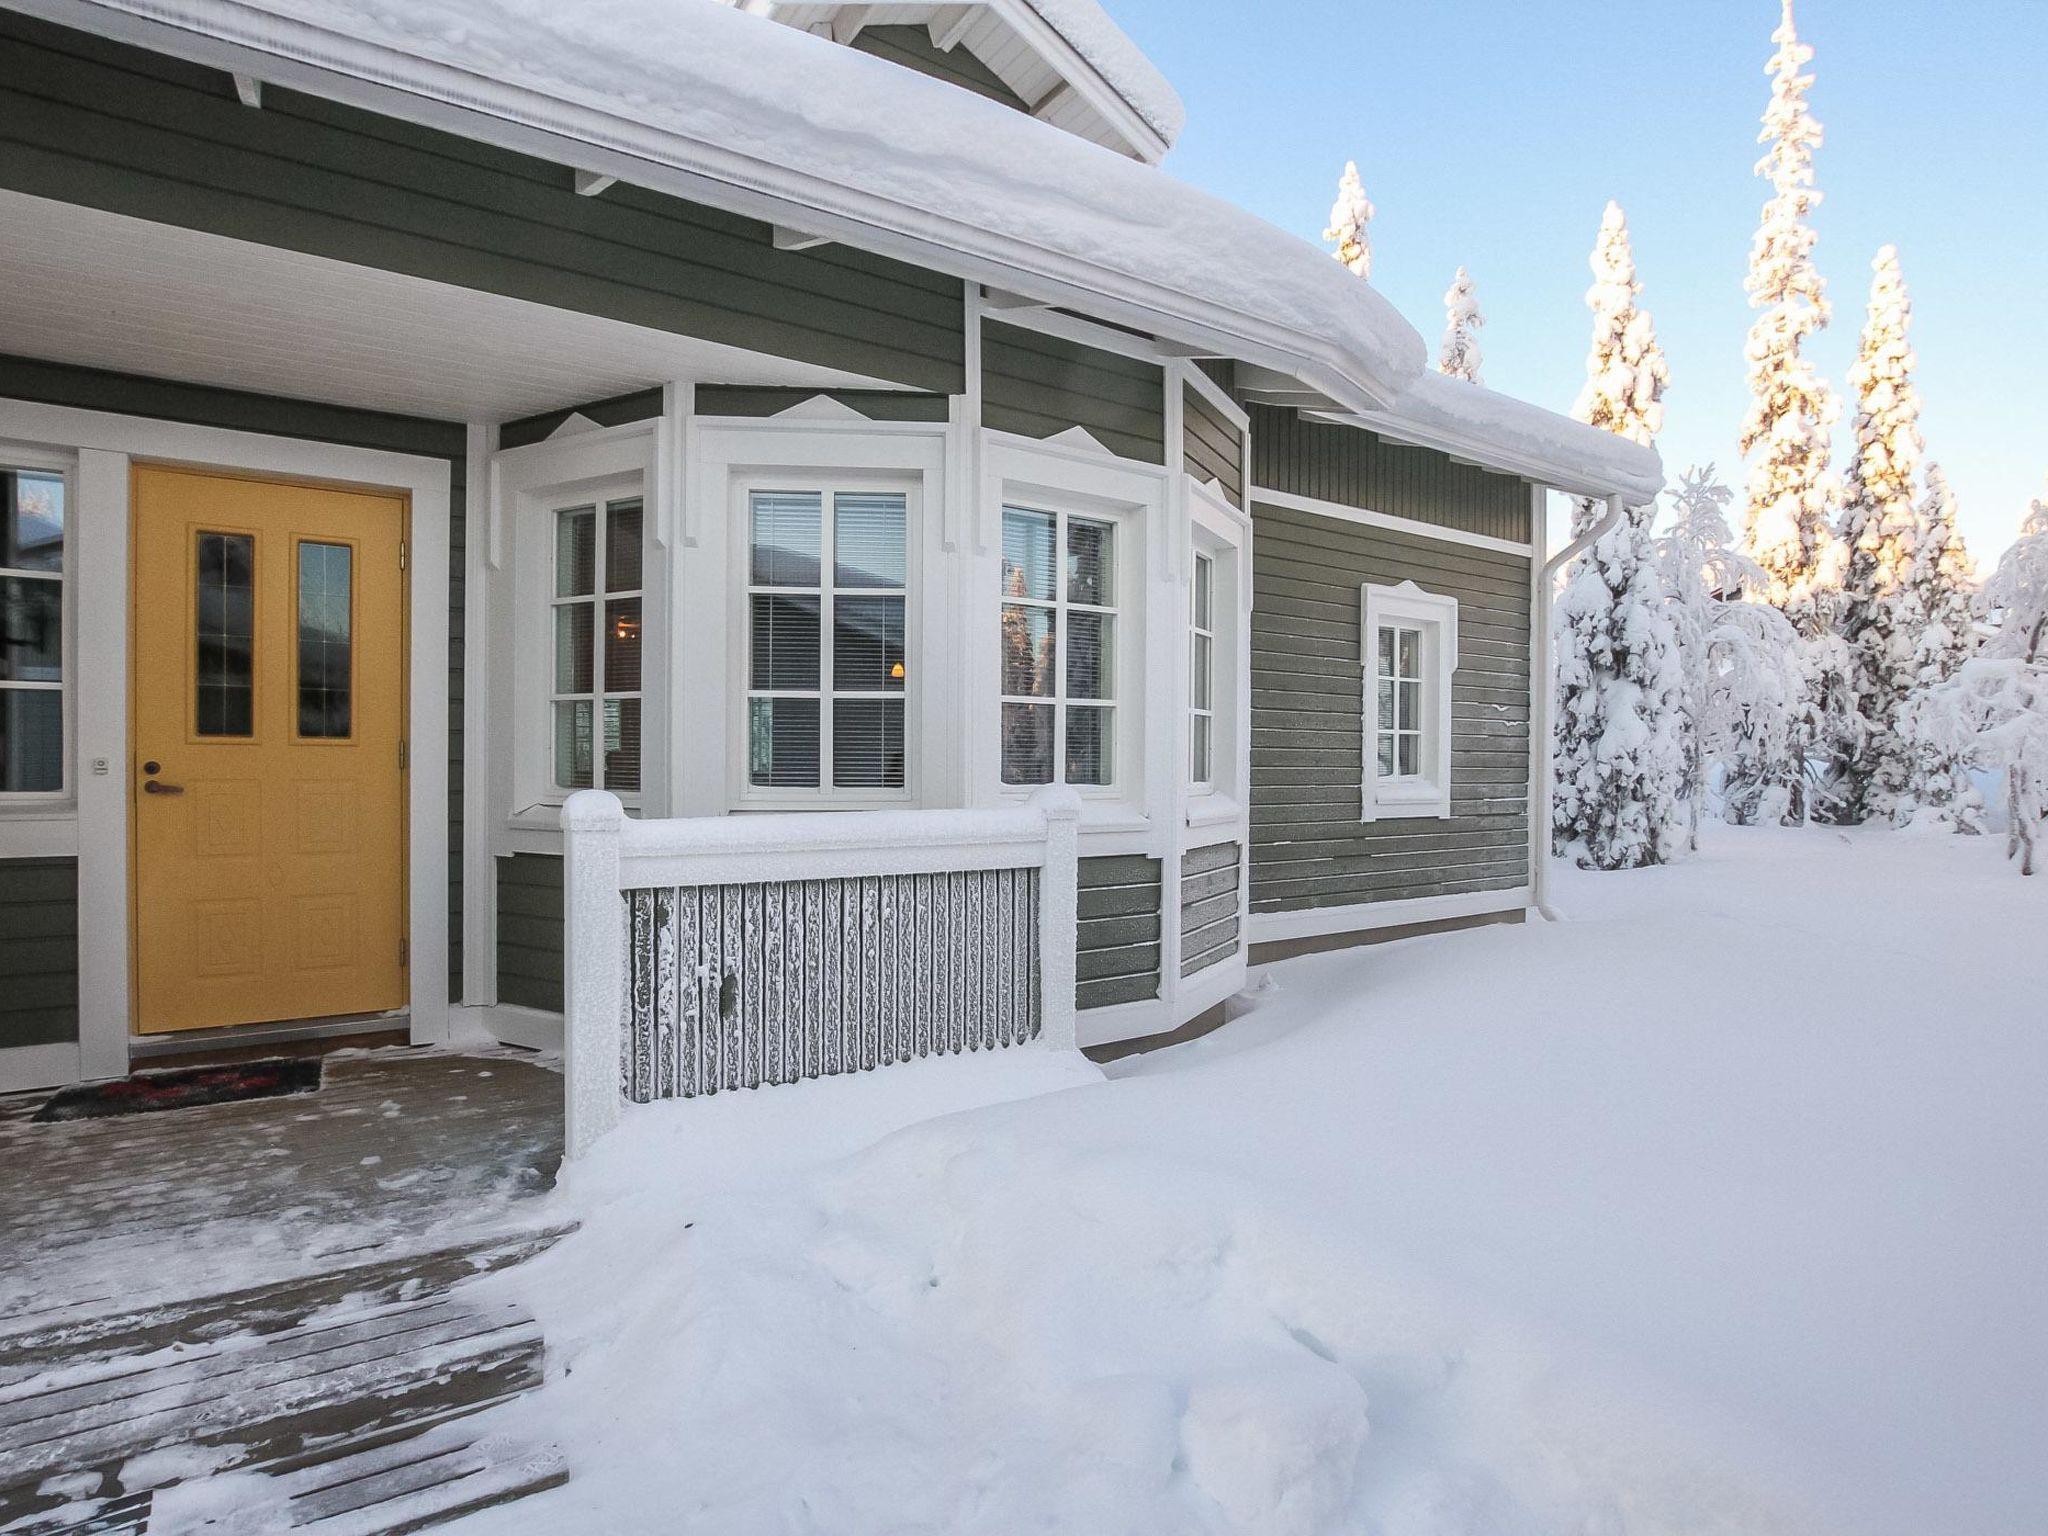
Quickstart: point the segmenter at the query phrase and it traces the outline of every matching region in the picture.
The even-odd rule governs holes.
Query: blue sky
[[[1586,258],[1609,196],[1627,210],[1645,291],[1673,370],[1662,449],[1668,470],[1711,458],[1740,493],[1734,441],[1746,401],[1742,349],[1750,314],[1742,288],[1749,244],[1766,189],[1751,173],[1778,0],[1438,1],[1404,6],[1364,0],[1105,0],[1187,99],[1190,123],[1167,169],[1311,239],[1321,232],[1343,161],[1354,157],[1376,207],[1374,282],[1434,344],[1442,325],[1441,297],[1459,263],[1471,267],[1489,323],[1482,336],[1489,385],[1564,410],[1579,386],[1589,334]],[[2048,472],[2048,189],[2048,5],[2041,0],[1799,0],[1800,33],[1817,49],[1813,106],[1827,133],[1819,159],[1818,258],[1836,313],[1814,356],[1839,392],[1855,353],[1875,250],[1895,242],[1913,298],[1926,438],[1961,497],[1963,530],[1980,558],[2003,549]],[[1852,404],[1845,400],[1835,463],[1843,463]]]

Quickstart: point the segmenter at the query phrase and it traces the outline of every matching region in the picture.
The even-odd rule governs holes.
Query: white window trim
[[[1453,678],[1458,662],[1458,601],[1452,596],[1428,593],[1410,580],[1393,587],[1366,583],[1362,589],[1362,821],[1405,818],[1450,819],[1452,785],[1451,755]],[[1422,773],[1412,776],[1382,778],[1378,770],[1378,722],[1376,682],[1379,671],[1378,634],[1382,625],[1419,629],[1423,636],[1424,722],[1421,751]]]
[[[1214,562],[1213,612],[1211,780],[1206,784],[1186,784],[1185,822],[1194,828],[1242,821],[1248,801],[1248,752],[1250,712],[1249,619],[1251,604],[1251,527],[1249,517],[1225,499],[1214,485],[1185,477],[1191,552],[1199,551]],[[1182,678],[1183,711],[1187,709],[1188,683]],[[1180,773],[1186,779],[1189,766],[1183,762]]]
[[[550,651],[545,678],[543,779],[546,803],[559,804],[577,789],[560,784],[553,755],[556,707],[559,703],[588,698],[591,704],[592,786],[614,793],[627,807],[640,807],[647,781],[646,676],[648,625],[646,578],[655,554],[648,524],[651,516],[643,488],[635,488],[631,477],[622,477],[609,488],[601,488],[587,495],[565,494],[550,498],[545,602]],[[608,700],[630,698],[642,703],[640,789],[626,789],[604,783],[604,705]],[[611,690],[606,670],[607,609],[613,601],[641,599],[641,687],[636,691]],[[558,690],[554,648],[559,611],[574,606],[589,606],[592,614],[591,693],[566,695]],[[587,509],[594,513],[593,590],[587,595],[562,595],[560,589],[559,519],[565,514]],[[642,518],[642,587],[620,591],[609,589],[609,525],[613,507],[639,501]]]
[[[1197,537],[1190,561],[1189,668],[1188,712],[1190,719],[1190,742],[1186,784],[1191,795],[1198,797],[1214,794],[1216,781],[1218,721],[1217,654],[1221,639],[1218,626],[1217,595],[1220,582],[1218,552],[1212,551]],[[1198,670],[1195,658],[1196,640],[1207,640],[1206,704],[1196,704],[1193,687]],[[1194,762],[1195,723],[1204,721],[1208,729],[1205,770],[1197,774]],[[1205,567],[1208,578],[1209,613],[1206,625],[1202,621],[1196,595]]]
[[[77,524],[78,478],[76,456],[0,441],[0,467],[54,474],[63,478],[65,530],[60,568],[55,574],[60,589],[59,680],[54,689],[43,686],[28,691],[57,691],[60,695],[60,781],[58,789],[39,791],[0,791],[0,822],[18,824],[58,819],[75,821],[77,797],[75,757],[78,670],[76,609],[77,605]],[[7,574],[48,580],[51,573],[7,570]],[[37,853],[46,851],[40,844],[32,850]]]
[[[919,804],[924,675],[923,566],[921,552],[926,535],[921,477],[884,471],[808,469],[799,471],[757,470],[730,476],[732,504],[730,575],[732,633],[728,685],[729,780],[734,807],[747,810],[851,810],[901,808]],[[832,687],[830,615],[834,585],[822,560],[820,574],[819,785],[816,789],[753,786],[750,773],[751,601],[757,590],[751,576],[751,495],[758,491],[815,491],[821,494],[821,550],[832,547],[833,491],[899,492],[905,496],[905,602],[904,783],[900,789],[833,786],[829,713],[838,692]],[[848,697],[872,697],[852,690]]]

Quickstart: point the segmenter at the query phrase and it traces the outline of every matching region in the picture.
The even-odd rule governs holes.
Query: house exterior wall
[[[1240,508],[1244,506],[1244,433],[1204,393],[1190,384],[1183,386],[1183,467],[1199,481],[1215,480],[1226,500]]]
[[[563,1010],[563,963],[564,874],[562,857],[524,853],[496,858],[497,942],[497,989],[499,1002],[551,1013]]]
[[[1165,464],[1164,370],[1157,365],[1100,350],[1061,337],[989,320],[983,325],[983,425],[1033,438],[1048,438],[1078,425],[1117,454],[1151,464]]]
[[[835,244],[796,253],[775,248],[770,226],[620,183],[600,197],[577,196],[568,168],[276,87],[265,90],[261,111],[241,107],[223,73],[0,11],[0,187],[454,284],[832,367],[946,394],[963,387],[963,299],[959,281]]]
[[[75,1042],[78,1038],[78,881],[75,857],[0,860],[0,1050]]]
[[[1188,978],[1236,954],[1241,944],[1240,909],[1242,846],[1234,841],[1189,850],[1182,856],[1180,889],[1181,975]]]
[[[1078,870],[1077,1006],[1085,1010],[1148,999],[1158,995],[1161,973],[1161,862],[1158,858],[1130,855],[1082,859]]]
[[[1254,497],[1254,604],[1252,619],[1251,905],[1256,939],[1258,914],[1516,890],[1528,883],[1530,558],[1258,503]],[[1452,685],[1451,818],[1362,821],[1364,682],[1361,657],[1361,587],[1406,582],[1458,598],[1459,663]],[[1439,518],[1493,516],[1481,508],[1438,508]]]

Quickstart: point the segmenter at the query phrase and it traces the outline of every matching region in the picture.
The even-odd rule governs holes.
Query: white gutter
[[[1532,560],[1530,781],[1529,850],[1531,905],[1548,922],[1562,921],[1547,901],[1548,868],[1551,856],[1553,788],[1550,709],[1552,696],[1551,601],[1557,572],[1613,529],[1625,513],[1622,496],[1608,496],[1606,510],[1594,526],[1537,568]],[[1547,488],[1538,485],[1533,495],[1543,497]]]

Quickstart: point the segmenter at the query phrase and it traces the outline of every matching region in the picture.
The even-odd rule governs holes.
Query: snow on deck
[[[489,1420],[557,1436],[574,1474],[567,1487],[474,1519],[466,1533],[639,1529],[649,1509],[701,1530],[1383,1533],[1393,1536],[1965,1531],[1995,1536],[2048,1529],[2048,1338],[2037,1304],[2048,1263],[2048,881],[2016,878],[1994,839],[1716,830],[1698,862],[1621,877],[1560,873],[1565,925],[1491,928],[1270,966],[1256,1009],[1206,1039],[1013,1103],[905,1099],[864,1128],[839,1110],[870,1088],[911,1093],[892,1073],[736,1102],[729,1143],[679,1105],[635,1116],[562,1193],[585,1226],[545,1256],[487,1283],[532,1305],[569,1371]]]

